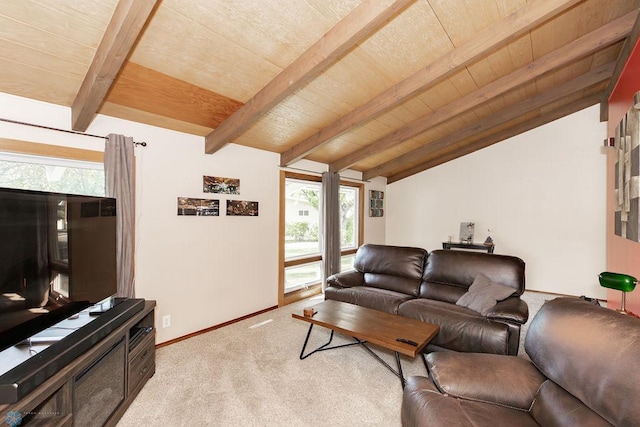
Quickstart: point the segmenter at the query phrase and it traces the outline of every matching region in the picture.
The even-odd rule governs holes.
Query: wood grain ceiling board
[[[364,52],[364,46],[362,48],[350,54],[342,61],[331,68],[307,87],[301,90],[294,96],[282,103],[296,102],[291,100],[297,97],[308,97],[307,93],[322,94],[322,98],[329,98],[338,102],[341,107],[326,110],[322,113],[329,113],[321,124],[326,125],[365,101],[373,94],[377,93],[381,86],[390,86],[397,81],[391,79],[385,69],[373,61],[372,57]],[[395,126],[405,123],[424,111],[423,105],[418,112],[410,110],[404,110],[396,114],[392,114],[381,120],[389,125]],[[376,40],[383,40],[383,35],[389,34],[396,36],[394,32],[388,32],[386,26],[363,44],[372,49]],[[409,56],[413,59],[420,50],[414,48]],[[396,40],[393,44],[397,45],[408,44]],[[402,19],[409,11],[401,14],[397,19]],[[401,61],[392,61],[397,64]],[[387,60],[383,63],[392,62]],[[392,23],[396,22],[395,18]]]
[[[375,89],[381,84],[386,77],[376,69],[376,65],[371,61],[365,66],[357,67],[359,74],[355,80],[344,70],[334,70],[342,64],[346,64],[346,69],[350,68],[349,60],[357,57],[357,52],[351,53],[357,46],[406,9],[414,0],[365,0],[346,16],[261,90],[241,110],[208,136],[205,143],[205,152],[212,153],[245,132],[261,117],[276,104],[298,90],[304,90],[304,86],[314,79],[317,83],[327,76],[335,77],[341,88],[340,96],[348,96],[345,89],[350,88],[360,83],[360,87],[355,87],[353,93],[368,93],[361,87],[365,79],[361,70],[372,70],[376,75]],[[346,78],[349,82],[340,84],[338,77],[342,79]]]
[[[394,84],[406,78],[418,70],[451,50],[452,44],[427,1],[416,1],[379,31],[360,44],[360,50],[368,55],[372,60],[376,62]],[[381,91],[380,86],[375,94]]]
[[[84,75],[83,71],[85,68],[84,64],[80,64],[77,62],[63,57],[55,53],[45,52],[23,45],[17,47],[15,43],[0,37],[0,58],[16,64],[20,64],[27,68],[31,68],[52,74],[70,78],[73,80],[82,79]]]
[[[233,100],[199,87],[131,62],[128,62],[123,68],[105,101],[170,118],[191,123],[210,128],[216,127],[243,105],[241,102]]]
[[[305,1],[273,0],[268,3],[239,0],[228,1],[192,0],[166,0],[161,3],[153,19],[132,56],[132,61],[231,98],[246,102],[286,66],[317,40],[339,20],[340,16],[329,19]]]
[[[30,98],[46,102],[69,106],[72,102],[79,84],[78,80],[64,76],[48,74],[39,69],[23,65],[0,58],[0,91],[11,94]]]
[[[481,30],[514,12],[526,4],[526,0],[518,0],[502,1],[490,0],[481,2],[476,1],[428,0],[439,21],[444,28],[452,43],[457,46],[468,40]]]
[[[273,111],[267,114],[236,140],[236,143],[257,145],[268,144],[275,149],[273,151],[280,152],[289,147],[291,143],[299,140],[318,131],[321,127],[309,126],[301,122],[285,128],[280,125],[290,117],[287,113],[285,105],[282,105],[277,108],[277,113]],[[380,121],[373,121],[368,127],[357,129],[353,132],[343,135],[335,140],[335,143],[342,147],[350,146],[354,149],[367,143],[378,135],[393,131],[395,127]],[[302,116],[299,112],[294,114],[298,119],[302,120]]]
[[[117,0],[96,1],[92,0],[85,1],[67,0],[3,0],[0,5],[0,15],[9,19],[47,34],[69,40],[75,43],[92,47],[97,46],[117,4]]]
[[[521,85],[547,72],[554,72],[563,61],[578,60],[594,50],[599,46],[605,46],[622,38],[630,29],[638,13],[633,12],[590,33],[586,36],[562,47],[536,60],[536,66],[526,66],[519,69],[494,81],[477,91],[460,98],[443,108],[437,111],[430,117],[424,117],[397,131],[392,134],[386,135],[368,146],[347,155],[330,164],[329,170],[338,171],[350,166],[369,156],[381,151],[385,151],[395,144],[399,144],[407,137],[411,138],[419,134],[429,126],[438,124],[445,120],[449,120],[461,112],[482,104],[489,98],[493,98]]]
[[[281,155],[281,164],[288,164],[308,154],[322,145],[351,127],[360,126],[363,120],[368,120],[394,105],[388,101],[397,99],[401,100],[417,94],[420,90],[424,90],[424,85],[434,84],[448,74],[448,70],[460,70],[455,66],[476,59],[493,46],[502,45],[495,34],[509,38],[513,36],[530,22],[547,15],[552,8],[564,8],[576,1],[557,3],[540,0],[535,6],[527,7],[523,10],[518,10],[515,18],[510,18],[497,29],[489,27],[476,39],[472,39],[458,50],[439,58],[435,63],[429,65],[398,86],[394,86],[377,95],[365,104],[361,105],[339,120],[333,123],[318,133],[302,141]]]
[[[470,39],[478,32],[496,23],[526,4],[524,0],[504,2],[453,2],[444,0],[430,1],[435,12],[455,47]],[[480,60],[467,66],[466,70],[475,87],[467,87],[459,96],[463,96],[518,68],[531,60],[530,45],[527,33],[509,44],[490,53]],[[483,108],[491,108],[489,105]],[[464,25],[459,24],[464,21]]]
[[[98,113],[109,116],[146,124],[163,128],[205,137],[211,130],[211,128],[159,115],[113,103],[107,101],[102,106]]]
[[[63,105],[70,105],[95,52],[115,5],[115,0],[99,2],[91,1],[84,2],[66,1],[41,1],[3,0],[0,4],[0,58],[7,65],[0,68],[0,91]]]

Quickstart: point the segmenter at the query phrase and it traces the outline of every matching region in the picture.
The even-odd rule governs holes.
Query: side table
[[[463,249],[479,250],[484,251],[491,254],[494,252],[495,246],[493,243],[489,244],[479,243],[452,242],[442,242],[443,249],[449,250],[454,248]]]

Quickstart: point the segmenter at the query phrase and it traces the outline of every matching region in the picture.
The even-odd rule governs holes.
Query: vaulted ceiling
[[[600,102],[602,120],[607,120],[606,100],[640,32],[637,0],[127,0],[1,0],[0,5],[0,91],[71,107],[73,128],[84,132],[98,113],[205,136],[205,151],[212,156],[226,144],[233,143],[279,153],[282,167],[304,158],[325,163],[335,172],[349,168],[363,172],[365,180],[381,175],[393,182],[493,144]]]

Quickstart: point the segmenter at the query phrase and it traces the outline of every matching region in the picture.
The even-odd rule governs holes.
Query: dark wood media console
[[[8,421],[10,416],[19,417],[21,426],[72,426],[97,425],[114,426],[122,416],[148,380],[155,372],[155,330],[154,325],[155,301],[144,301],[144,308],[136,313],[85,352],[66,365],[24,397],[15,403],[7,404],[0,404],[0,415]]]

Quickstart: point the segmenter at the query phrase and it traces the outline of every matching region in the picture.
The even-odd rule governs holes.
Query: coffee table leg
[[[402,369],[400,357],[398,352],[394,352],[395,354],[396,361],[398,370],[398,376],[400,379],[402,387],[404,390],[405,384],[405,380]]]
[[[354,338],[358,344],[359,344],[376,359],[382,364],[390,371],[393,373],[400,379],[402,387],[404,390],[405,383],[405,379],[402,371],[400,357],[398,352],[394,352],[395,354],[396,362],[398,369],[396,370],[371,349],[367,346],[365,341],[362,341],[356,338]]]
[[[334,336],[334,330],[331,330],[330,338],[327,342],[314,350],[305,355],[304,353],[310,337],[310,335],[314,325],[315,324],[311,323],[303,345],[300,355],[300,359],[302,360],[315,353],[322,351],[335,349],[352,346],[360,344],[364,345],[365,342],[356,340],[356,342],[338,345],[328,347],[331,343]]]
[[[314,324],[310,324],[310,326],[303,345],[300,355],[300,360],[302,360],[314,353],[322,350],[332,342],[334,332],[332,329],[330,336],[329,341],[316,349],[305,355],[304,354],[311,332],[313,328]]]

